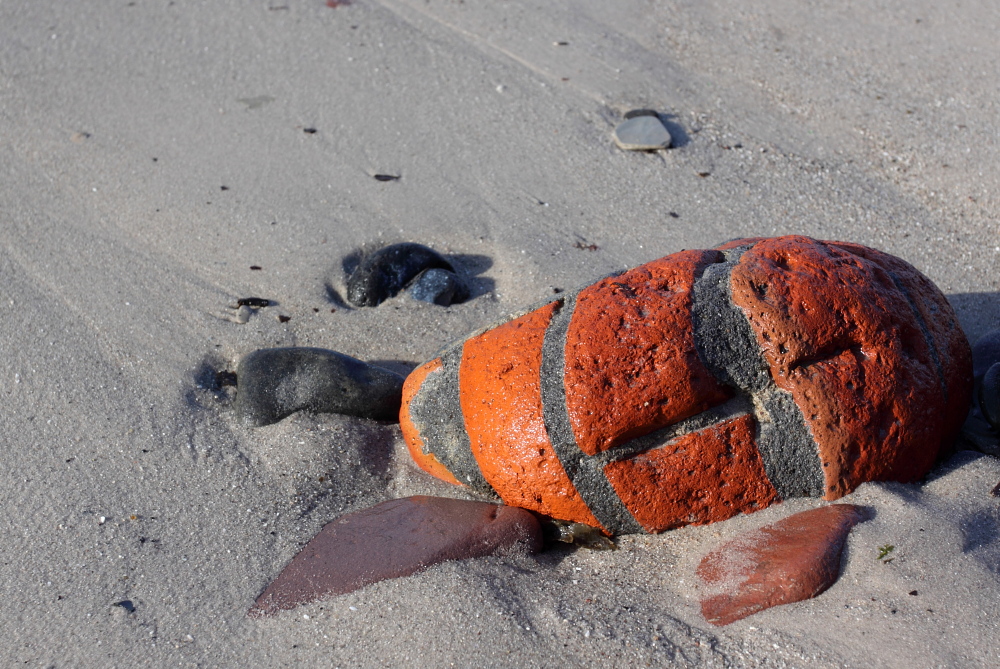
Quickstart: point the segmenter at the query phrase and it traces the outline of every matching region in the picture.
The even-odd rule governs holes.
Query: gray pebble
[[[455,302],[463,301],[466,291],[465,287],[460,278],[453,272],[438,268],[433,268],[424,271],[413,281],[408,290],[411,297],[418,300],[444,306],[448,306]]]
[[[672,142],[672,138],[669,132],[657,116],[647,115],[641,115],[629,118],[617,126],[614,132],[614,138],[617,145],[623,150],[656,150],[668,148]]]
[[[398,420],[404,378],[398,374],[333,351],[316,348],[294,347],[257,350],[243,358],[237,368],[237,393],[235,405],[238,419],[249,426],[261,426],[274,423],[301,409],[321,413],[336,413],[378,420]]]

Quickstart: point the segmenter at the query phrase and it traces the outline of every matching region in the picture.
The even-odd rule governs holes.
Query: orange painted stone
[[[968,345],[944,296],[912,267],[889,255],[859,245],[824,243],[798,236],[761,241],[745,253],[731,274],[733,302],[745,312],[778,387],[791,393],[817,443],[824,479],[824,497],[836,500],[867,480],[912,481],[924,475],[931,467],[941,444],[958,429],[969,400],[968,379],[971,360]],[[933,447],[914,448],[915,443]]]
[[[461,406],[472,451],[486,480],[507,504],[528,508],[551,517],[576,519],[593,526],[601,526],[578,494],[555,452],[544,424],[540,380],[542,349],[545,331],[557,306],[551,304],[465,341],[459,378]]]
[[[839,576],[842,551],[848,535],[853,526],[864,520],[863,509],[854,505],[836,504],[796,514],[724,543],[704,557],[696,571],[706,595],[701,600],[702,615],[711,623],[721,627],[773,606],[792,603],[817,596],[835,583]]]
[[[943,449],[949,448],[963,421],[973,388],[969,345],[947,300],[928,279],[903,260],[860,245],[789,236],[733,240],[713,250],[683,251],[599,281],[451,345],[406,379],[400,423],[415,461],[429,473],[547,516],[592,525],[609,533],[656,532],[685,524],[713,522],[799,495],[838,499],[866,481],[913,481],[925,475]]]
[[[726,401],[732,395],[705,367],[698,354],[691,325],[693,284],[705,266],[723,257],[718,251],[685,251],[606,279],[580,291],[566,337],[565,385],[568,410],[576,442],[584,453],[592,456],[634,438],[689,417]]]
[[[777,493],[768,479],[754,440],[755,422],[752,416],[744,416],[678,437],[661,447],[640,453],[630,458],[612,462],[605,467],[605,473],[627,508],[647,532],[659,532],[689,524],[703,524],[727,519],[741,512],[764,508],[778,500]]]

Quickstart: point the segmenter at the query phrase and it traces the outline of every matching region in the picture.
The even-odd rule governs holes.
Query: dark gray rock
[[[415,299],[443,306],[448,306],[454,303],[460,302],[467,298],[468,291],[464,283],[456,273],[441,268],[433,268],[424,271],[413,281],[408,289],[409,294]]]
[[[237,370],[237,393],[235,405],[239,419],[247,425],[260,426],[271,424],[299,410],[323,413],[337,413],[378,420],[398,420],[404,378],[395,373],[366,363],[346,355],[325,349],[296,347],[258,350],[242,359]]]
[[[348,279],[347,286],[347,299],[351,304],[361,307],[375,306],[396,295],[425,270],[437,268],[455,272],[455,268],[438,253],[423,245],[412,243],[401,243],[385,247],[364,258]]]
[[[981,337],[976,343],[972,350],[973,358],[973,369],[974,377],[977,382],[981,380],[989,369],[996,363],[1000,362],[1000,330],[994,330]]]
[[[1000,430],[1000,362],[991,365],[980,383],[978,397],[980,410],[983,416],[995,430]]]
[[[669,132],[657,116],[649,115],[639,115],[627,119],[617,126],[614,132],[614,138],[617,145],[624,150],[656,150],[669,148],[672,143],[672,138]]]
[[[521,551],[535,554],[542,546],[542,530],[534,515],[523,509],[480,502],[421,496],[383,502],[372,508],[345,515],[327,524],[296,556],[264,591],[247,614],[253,617],[262,617],[335,595],[348,593],[372,583],[413,574],[440,562]]]

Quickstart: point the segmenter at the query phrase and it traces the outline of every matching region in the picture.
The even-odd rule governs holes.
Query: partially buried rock
[[[701,600],[702,613],[709,622],[718,626],[726,625],[768,608],[814,597],[829,588],[839,577],[842,548],[852,527],[865,519],[861,507],[841,503],[796,514],[725,543],[707,555],[696,570],[708,595]]]
[[[520,550],[531,553],[541,550],[542,535],[538,520],[529,512],[519,508],[486,503],[424,496],[416,496],[387,502],[365,510],[346,515],[326,525],[296,556],[258,598],[248,613],[251,617],[262,617],[334,595],[344,594],[383,580],[410,575],[444,561],[487,556]]]
[[[414,243],[401,243],[388,246],[365,257],[348,279],[347,288],[347,299],[351,304],[361,307],[375,306],[396,295],[427,269],[437,268],[449,271],[460,282],[453,266],[439,254],[426,246]],[[461,294],[466,294],[463,283]]]
[[[623,150],[656,150],[669,148],[672,143],[672,138],[669,132],[657,116],[644,114],[630,117],[617,126],[614,132],[614,138],[617,145]]]
[[[465,286],[457,274],[448,270],[437,268],[432,268],[424,271],[413,281],[408,290],[409,294],[415,299],[443,306],[448,306],[456,302],[460,302],[467,298],[467,292]]]
[[[978,395],[979,406],[983,416],[994,430],[1000,430],[1000,362],[991,365],[980,383]]]
[[[316,348],[293,347],[258,350],[242,358],[237,370],[236,412],[241,421],[252,426],[269,425],[301,409],[322,413],[336,413],[378,420],[397,420],[400,406],[403,376],[337,352]]]

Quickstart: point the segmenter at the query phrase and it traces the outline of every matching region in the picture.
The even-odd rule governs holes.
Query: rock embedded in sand
[[[865,519],[862,508],[853,505],[837,504],[799,513],[726,542],[704,557],[696,572],[708,594],[701,601],[701,610],[707,621],[718,626],[726,625],[773,606],[792,603],[817,596],[835,583],[839,576],[842,550],[850,530]]]
[[[254,618],[269,615],[330,596],[347,593],[383,580],[410,575],[444,561],[489,556],[515,551],[536,552],[542,547],[542,531],[537,519],[529,512],[519,508],[479,502],[423,496],[416,496],[387,502],[339,518],[326,525],[295,557],[258,598],[248,614]]]
[[[609,533],[660,532],[684,525],[720,521],[792,497],[810,496],[836,500],[867,480],[911,482],[924,476],[957,434],[971,400],[970,346],[946,298],[927,278],[899,258],[860,245],[789,236],[735,240],[716,249],[683,251],[553,298],[548,304],[467,337],[412,372],[406,380],[400,423],[413,459],[429,473],[551,517],[599,527]]]
[[[626,150],[656,150],[669,148],[672,143],[672,137],[667,129],[656,115],[643,114],[629,117],[615,128],[614,139],[619,148]]]
[[[980,338],[976,343],[972,350],[973,371],[976,381],[980,380],[995,363],[1000,363],[1000,330],[993,330]]]
[[[1000,430],[1000,362],[992,365],[985,374],[980,382],[978,398],[980,410],[984,417],[994,430]]]
[[[467,290],[458,275],[451,271],[439,268],[433,268],[424,271],[413,281],[408,290],[409,294],[415,299],[443,306],[448,306],[455,302],[462,302],[467,297]]]
[[[240,362],[237,371],[236,413],[241,421],[250,426],[262,426],[276,422],[299,410],[306,410],[319,413],[337,413],[378,420],[396,420],[400,406],[403,376],[334,351],[316,348],[292,347],[259,350],[247,355]]]
[[[347,283],[347,299],[351,304],[361,307],[375,306],[396,295],[427,269],[437,268],[449,271],[455,274],[455,268],[442,256],[428,247],[414,243],[400,243],[385,247],[365,257],[351,275]]]

